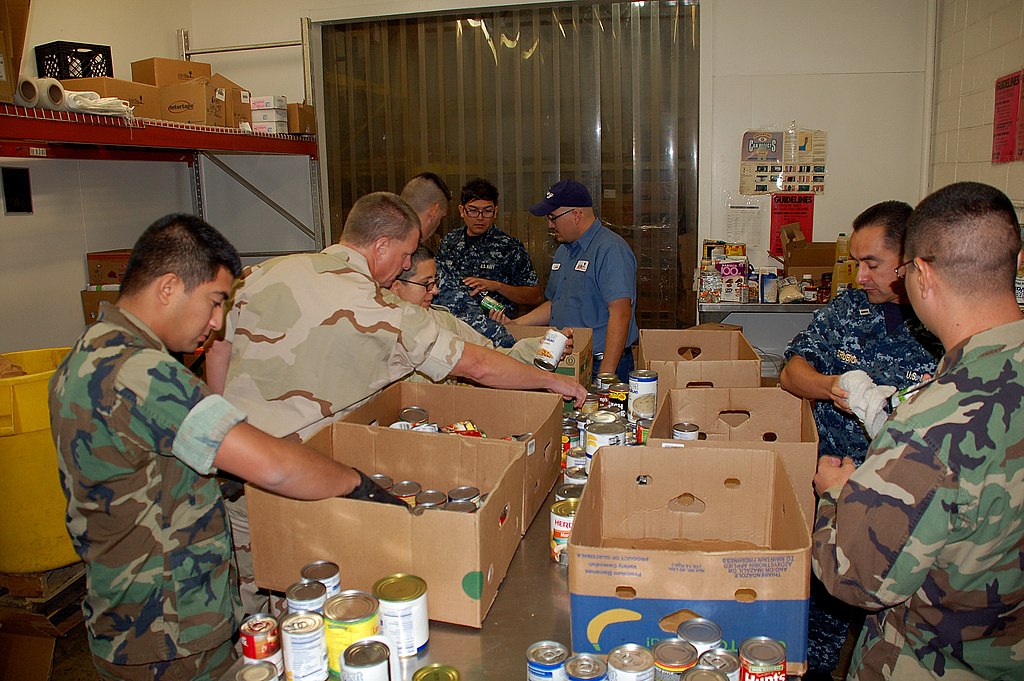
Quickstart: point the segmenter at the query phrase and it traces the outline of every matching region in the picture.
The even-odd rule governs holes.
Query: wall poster
[[[740,163],[739,193],[746,195],[755,195],[779,192],[794,192],[823,193],[825,189],[827,169],[827,131],[799,129],[794,126],[785,131],[759,130],[747,130],[743,136]]]

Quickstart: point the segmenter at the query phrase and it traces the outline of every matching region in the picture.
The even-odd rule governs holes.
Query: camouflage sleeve
[[[519,340],[510,348],[503,348],[499,350],[507,354],[511,357],[527,364],[532,364],[543,337],[532,337]]]
[[[869,609],[892,606],[907,599],[919,589],[950,535],[953,519],[951,510],[956,508],[957,486],[950,471],[927,444],[915,434],[891,427],[880,435],[865,461],[854,473],[836,498],[834,489],[827,491],[819,502],[814,530],[812,561],[814,571],[832,595],[852,605]]]
[[[826,358],[832,355],[828,346],[831,339],[842,333],[842,302],[846,296],[841,296],[814,313],[811,321],[807,328],[796,335],[786,349],[785,354],[786,361],[790,360],[794,355],[798,355],[807,361],[819,372],[826,373]]]
[[[175,457],[184,462],[201,474],[208,474],[214,472],[214,462],[218,449],[230,430],[245,420],[245,414],[219,395],[214,394],[206,397],[188,413],[178,430],[172,450]]]
[[[399,339],[392,349],[388,362],[396,369],[392,372],[395,380],[405,375],[409,370],[414,368],[435,381],[445,378],[460,360],[465,346],[465,341],[447,327],[443,320],[438,318],[449,313],[430,310],[400,301],[402,311],[401,315]],[[385,291],[385,298],[393,295]]]

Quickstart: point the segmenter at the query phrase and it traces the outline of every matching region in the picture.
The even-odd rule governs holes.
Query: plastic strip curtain
[[[638,258],[638,320],[644,327],[673,327],[686,319],[685,268],[692,267],[696,245],[698,64],[697,6],[688,2],[636,2],[592,5],[571,5],[340,24],[324,27],[328,167],[332,230],[336,238],[352,202],[369,191],[399,191],[409,177],[426,169],[443,175],[456,194],[463,183],[477,175],[491,180],[501,191],[499,227],[524,241],[543,281],[555,247],[544,221],[528,215],[527,207],[541,198],[545,189],[559,178],[573,177],[591,188],[599,217],[630,242]],[[460,225],[454,203],[441,233]]]

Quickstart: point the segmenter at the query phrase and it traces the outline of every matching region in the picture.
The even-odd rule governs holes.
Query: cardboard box
[[[589,388],[592,382],[593,347],[592,343],[593,333],[592,329],[584,327],[570,327],[573,334],[573,352],[562,360],[555,372],[575,378],[583,386]],[[536,326],[510,325],[508,329],[512,336],[518,341],[526,338],[543,337],[551,326]]]
[[[742,332],[744,328],[740,325],[723,323],[719,322],[704,322],[687,328],[688,330],[695,331],[735,331]]]
[[[214,98],[224,101],[224,126],[232,129],[245,128],[250,130],[253,121],[250,103],[251,95],[249,91],[223,76],[222,74],[216,73],[211,78],[211,84],[215,89],[213,93]]]
[[[114,303],[119,295],[119,290],[101,290],[87,289],[81,291],[81,298],[84,321],[87,326],[97,321],[100,303],[105,302]]]
[[[793,276],[800,280],[804,274],[811,274],[814,280],[818,281],[824,273],[832,274],[836,258],[836,242],[807,242],[800,228],[799,223],[791,223],[780,227],[780,238],[783,246],[785,271],[785,276]]]
[[[266,122],[252,122],[252,128],[253,132],[267,134],[288,134],[288,122],[286,121]]]
[[[12,59],[10,55],[7,51],[5,32],[0,31],[0,103],[14,103],[14,91],[18,84],[18,80],[13,71]]]
[[[574,523],[568,547],[572,651],[604,654],[624,643],[647,645],[674,635],[680,621],[701,615],[721,625],[726,646],[734,649],[747,637],[763,635],[786,642],[788,673],[801,673],[806,667],[811,538],[809,530],[781,461],[772,453],[744,449],[679,451],[652,448],[603,447],[598,451]]]
[[[13,95],[18,83],[25,44],[30,10],[30,0],[0,0],[0,58],[3,62],[0,75],[0,102],[13,103]]]
[[[160,87],[161,105],[160,118],[164,120],[219,127],[224,127],[226,105],[225,100],[217,96],[217,88],[213,86],[209,77],[200,77],[191,81]]]
[[[288,111],[285,109],[260,109],[251,111],[252,119],[252,123],[277,122],[288,122]]]
[[[251,99],[251,107],[253,110],[268,109],[282,109],[286,110],[288,105],[287,97],[283,95],[265,95],[263,96],[253,96]]]
[[[658,372],[660,393],[672,389],[692,387],[756,387],[760,385],[761,359],[743,335],[730,330],[670,329],[642,329],[640,333],[638,356],[638,366]]]
[[[131,253],[131,249],[117,249],[105,251],[91,252],[86,254],[88,274],[88,281],[90,286],[95,286],[111,284],[120,284],[122,279]]]
[[[308,104],[290,103],[288,106],[288,112],[289,132],[293,134],[315,135],[317,131],[315,111],[314,107]]]
[[[102,97],[115,97],[127,101],[133,108],[133,116],[137,118],[159,118],[161,109],[159,88],[146,84],[106,77],[95,77],[61,80],[62,84],[66,90],[77,91],[89,91],[98,93]]]
[[[809,524],[813,522],[815,505],[812,483],[817,463],[818,436],[810,402],[795,396],[777,387],[729,388],[670,390],[662,401],[653,421],[648,446],[660,447],[667,444],[688,449],[720,449],[740,446],[776,452],[781,458]],[[695,423],[699,430],[699,439],[695,441],[672,440],[673,423]]]
[[[50,681],[56,640],[54,637],[23,634],[0,631],[0,681]]]
[[[365,430],[380,430],[399,420],[399,413],[402,408],[414,405],[427,409],[430,421],[443,426],[460,421],[471,420],[489,437],[485,439],[454,436],[481,444],[507,437],[531,433],[533,437],[513,443],[525,454],[526,466],[524,485],[521,497],[523,532],[543,505],[561,471],[561,431],[562,401],[560,396],[542,392],[493,390],[486,388],[405,382],[398,382],[390,386],[344,417],[339,424],[355,433]],[[413,433],[425,447],[451,441],[445,434]]]
[[[301,566],[322,558],[339,564],[343,587],[369,591],[376,580],[394,573],[410,573],[425,579],[428,589],[428,611],[430,619],[480,628],[520,541],[524,526],[521,502],[527,457],[520,443],[358,426],[338,422],[311,437],[308,444],[326,455],[371,474],[381,472],[397,480],[414,479],[424,487],[446,491],[460,485],[474,485],[489,494],[484,504],[473,514],[436,510],[414,515],[402,507],[341,498],[318,501],[300,501],[278,496],[246,484],[255,578],[258,585],[282,591],[298,580]]]
[[[189,81],[202,77],[210,78],[212,74],[211,64],[192,61],[185,61],[156,57],[132,62],[131,67],[133,81],[161,87]]]

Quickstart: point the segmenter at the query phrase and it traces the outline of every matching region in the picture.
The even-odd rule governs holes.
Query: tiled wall
[[[994,94],[994,84],[998,77],[1024,68],[1024,0],[940,0],[938,15],[938,37],[932,145],[931,189],[936,189],[955,181],[981,181],[1003,189],[1013,201],[1024,201],[1024,162],[991,164]]]

